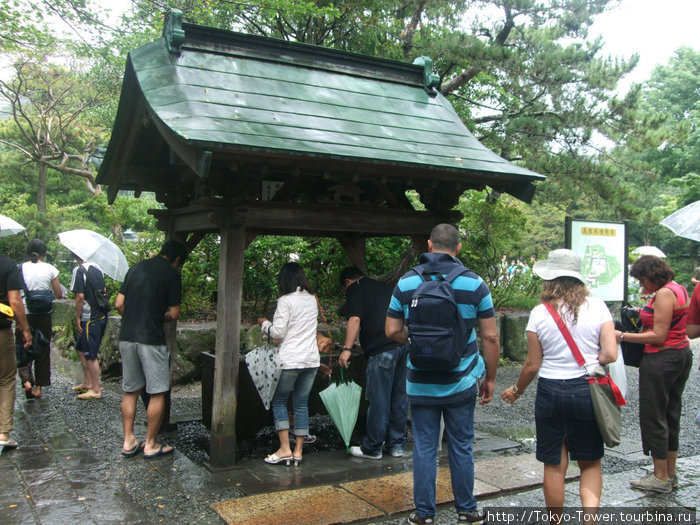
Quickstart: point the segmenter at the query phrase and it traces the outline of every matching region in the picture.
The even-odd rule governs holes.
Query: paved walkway
[[[0,457],[0,524],[91,524],[210,523],[263,524],[402,523],[412,506],[411,456],[399,459],[387,457],[379,461],[351,458],[343,451],[308,454],[299,468],[265,464],[259,460],[242,461],[236,469],[214,472],[199,467],[178,451],[172,456],[151,460],[142,458],[124,459],[116,455],[106,464],[94,450],[84,447],[61,411],[47,399],[28,401],[18,400],[14,436],[22,445],[16,450],[2,450]],[[477,461],[475,492],[482,507],[544,507],[540,485],[542,468],[531,454],[518,455],[511,450]],[[628,480],[643,475],[641,469],[605,476],[603,505],[633,507],[693,507],[698,505],[700,481],[700,457],[680,459],[680,487],[670,495],[651,496],[629,488]],[[454,523],[456,518],[450,504],[452,497],[446,458],[441,455],[437,493],[440,508],[437,523]],[[163,493],[180,494],[207,502],[205,512],[197,515],[188,514],[186,504],[182,509],[154,520],[152,510],[169,504]],[[156,494],[135,493],[120,474],[126,467],[160,488]],[[578,483],[567,484],[567,502],[578,503]],[[488,436],[482,436],[476,448],[488,442]],[[114,425],[114,434],[120,434],[119,424]],[[231,498],[232,491],[244,497]]]

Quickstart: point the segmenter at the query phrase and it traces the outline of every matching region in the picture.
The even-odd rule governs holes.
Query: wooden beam
[[[242,287],[246,236],[244,227],[234,223],[233,218],[229,213],[225,218],[220,230],[221,236],[217,313],[217,327],[215,351],[215,364],[210,447],[210,463],[212,467],[221,468],[234,465],[236,460],[236,420],[239,366]]]
[[[159,219],[159,229],[163,223],[162,218],[169,217],[172,221],[173,231],[186,232],[202,231],[211,232],[218,231],[222,216],[231,216],[238,223],[261,234],[330,235],[334,233],[361,233],[366,236],[384,236],[425,235],[436,225],[443,222],[455,223],[459,218],[459,213],[439,214],[432,212],[372,207],[345,207],[316,205],[309,207],[285,203],[265,202],[235,205],[222,200],[211,199],[206,205],[191,206],[169,210],[154,210],[150,211]]]

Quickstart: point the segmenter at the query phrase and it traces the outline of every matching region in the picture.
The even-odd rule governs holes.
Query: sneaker
[[[433,517],[423,517],[419,516],[416,512],[409,514],[408,521],[409,523],[421,525],[424,524],[433,524],[434,522]]]
[[[634,488],[642,490],[664,493],[669,493],[673,490],[672,481],[669,479],[665,481],[659,480],[652,472],[647,475],[637,480],[630,481],[630,485]]]
[[[458,523],[473,523],[482,522],[485,518],[485,512],[478,509],[474,509],[473,511],[465,512],[458,513]]]
[[[381,453],[375,456],[363,453],[360,446],[351,446],[349,450],[350,454],[355,457],[377,460],[383,459]],[[427,522],[414,522],[417,523],[429,523]],[[432,523],[432,521],[429,522]]]
[[[669,476],[669,480],[670,480],[672,485],[672,489],[674,489],[678,488],[678,479],[677,474],[676,474]]]
[[[304,444],[311,444],[316,442],[317,440],[317,436],[308,434],[310,435],[308,435],[304,436]],[[292,434],[289,434],[289,439],[290,443],[292,442],[296,442],[296,436]]]
[[[389,452],[391,456],[395,458],[399,458],[403,457],[404,453],[405,452],[401,449],[394,449]]]

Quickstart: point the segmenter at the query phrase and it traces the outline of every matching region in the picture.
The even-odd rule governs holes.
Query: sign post
[[[612,301],[627,302],[628,247],[627,230],[626,222],[591,221],[574,219],[566,217],[565,246],[580,255],[582,261],[582,274],[592,295],[604,301]]]

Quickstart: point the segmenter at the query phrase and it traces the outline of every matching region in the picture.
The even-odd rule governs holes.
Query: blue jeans
[[[455,506],[458,513],[473,511],[478,507],[473,495],[474,477],[474,461],[472,447],[474,436],[473,418],[476,399],[476,386],[472,386],[468,402],[452,405],[425,405],[411,404],[412,425],[414,441],[413,458],[414,502],[417,514],[421,517],[433,517],[436,512],[436,466],[441,414],[443,415],[448,446],[448,454]]]
[[[378,455],[382,453],[382,447],[385,442],[388,451],[403,451],[406,438],[406,427],[407,417],[406,378],[408,345],[403,345],[394,349],[369,357],[366,372],[366,398],[369,402],[366,427],[367,434],[362,441],[361,448],[362,452],[369,455]]]
[[[280,378],[271,403],[272,412],[276,431],[289,430],[289,421],[287,407],[287,402],[290,392],[293,392],[293,404],[295,428],[293,433],[298,436],[305,436],[309,434],[309,420],[308,401],[309,395],[314,383],[317,367],[312,368],[294,369],[286,369],[282,371]]]

